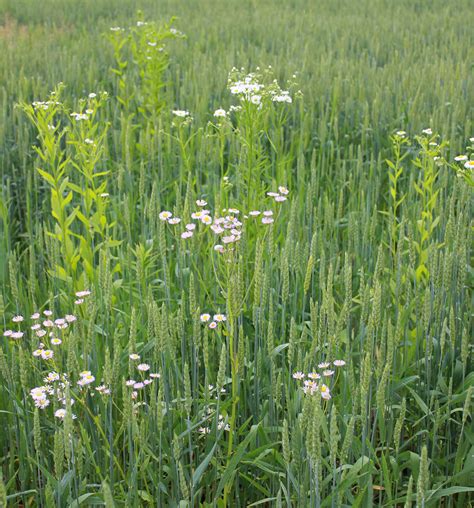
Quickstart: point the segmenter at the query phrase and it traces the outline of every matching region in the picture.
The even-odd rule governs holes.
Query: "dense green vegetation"
[[[0,506],[65,507],[90,506],[248,507],[253,506],[333,507],[378,506],[461,507],[472,506],[474,467],[472,324],[472,161],[474,157],[472,6],[470,1],[348,0],[283,1],[83,0],[0,0],[0,321]]]

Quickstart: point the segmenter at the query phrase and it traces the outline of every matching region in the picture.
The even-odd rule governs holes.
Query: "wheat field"
[[[0,0],[0,444],[0,507],[322,507],[474,507],[472,256],[474,137],[473,12],[470,0],[257,0],[82,0]]]

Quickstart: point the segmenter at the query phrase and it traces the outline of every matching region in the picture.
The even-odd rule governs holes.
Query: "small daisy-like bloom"
[[[198,212],[194,212],[191,214],[191,218],[196,220],[197,219],[201,219],[204,214],[203,211],[196,211]]]
[[[400,130],[396,132],[397,136],[402,137],[402,138],[406,136],[406,132],[402,130]]]
[[[227,114],[225,110],[221,108],[214,111],[214,117],[218,118],[225,117],[226,117]]]
[[[22,322],[24,319],[24,317],[20,315],[19,315],[12,317],[12,321],[16,323]]]
[[[469,140],[471,143],[474,143],[474,137],[470,137]]]
[[[40,329],[41,327],[41,325],[39,324],[35,324],[31,326],[31,330],[35,331],[36,330]]]
[[[213,323],[212,321],[209,325],[209,328],[214,329],[217,327],[217,323],[213,321]]]
[[[312,395],[316,389],[317,387],[317,383],[311,380],[305,380],[304,383],[303,392],[306,394],[310,393]]]
[[[270,217],[263,217],[261,221],[263,225],[264,224],[270,224],[274,222],[274,219]]]
[[[279,194],[275,192],[267,192],[267,196],[271,197],[275,197],[279,196]]]
[[[75,293],[75,296],[79,298],[82,298],[90,295],[91,293],[91,291],[89,290],[83,290]]]
[[[214,321],[219,322],[227,321],[225,320],[227,319],[226,316],[224,314],[217,314],[213,316]]]
[[[285,187],[283,186],[279,186],[278,189],[280,193],[280,194],[284,195],[288,195],[289,194],[289,190]]]
[[[18,331],[11,333],[11,338],[14,339],[21,339],[25,333]]]
[[[241,212],[237,209],[233,208],[230,208],[226,211],[231,214],[237,215]]]
[[[224,228],[217,224],[215,224],[211,226],[212,231],[216,234],[220,234],[224,232]]]
[[[328,387],[324,384],[323,383],[320,387],[321,397],[326,400],[329,400],[331,397],[330,391]]]
[[[425,128],[427,129],[423,129],[422,132],[424,134],[428,135],[432,135],[432,129],[430,128]]]
[[[40,314],[36,312],[37,313],[32,314],[30,318],[33,320],[36,320],[40,318]]]
[[[252,104],[259,105],[261,104],[261,99],[262,99],[261,95],[253,95],[250,97],[250,101]]]
[[[74,304],[77,305],[81,305],[84,301],[83,299],[78,299],[74,301]]]
[[[339,367],[343,366],[347,363],[343,360],[335,360],[333,363],[334,366]]]
[[[42,350],[41,355],[42,359],[44,360],[48,360],[53,358],[54,354],[55,353],[51,350]]]
[[[175,116],[183,118],[187,117],[191,114],[186,110],[173,110],[172,112]]]
[[[207,202],[204,200],[200,199],[196,201],[196,205],[200,207],[203,207],[207,205]]]
[[[195,230],[196,226],[194,223],[189,223],[191,224],[186,224],[186,230],[191,231]]]
[[[284,196],[277,196],[273,199],[277,202],[283,202],[287,200],[288,199]]]
[[[32,353],[34,357],[38,357],[41,356],[43,350],[41,349],[37,349],[32,352]]]
[[[48,310],[44,310],[43,313],[44,315],[48,317],[52,315],[53,313],[52,311],[47,309]]]
[[[324,376],[328,377],[333,375],[334,374],[334,370],[331,370],[327,369],[329,370],[324,370],[323,372],[323,376]]]
[[[60,327],[66,323],[65,319],[63,318],[59,318],[55,320],[54,323],[56,326]]]
[[[474,162],[473,160],[469,160],[471,161],[467,161],[464,165],[464,168],[469,169],[474,169]]]
[[[314,372],[310,372],[309,374],[308,372],[308,378],[315,380],[320,379],[321,377],[318,373]]]
[[[43,321],[43,326],[47,328],[53,327],[54,326],[54,322],[51,320],[47,320]]]
[[[67,315],[66,314],[65,319],[68,323],[71,323],[77,320],[77,317],[73,315]]]
[[[201,218],[201,222],[206,225],[208,225],[212,224],[212,219],[209,215],[205,215]]]
[[[5,332],[4,330],[3,336],[6,337],[10,337],[13,333],[13,331],[11,330],[6,330]]]
[[[214,246],[214,250],[218,252],[223,253],[224,251],[225,250],[223,245],[222,245],[219,244]]]
[[[136,354],[137,353],[133,353],[129,355],[129,358],[132,360],[138,360],[140,359],[140,355]]]
[[[191,231],[186,231],[182,233],[181,232],[181,237],[182,239],[186,239],[191,237],[193,236],[193,232]]]
[[[35,332],[36,336],[40,338],[46,335],[47,332],[45,330],[41,329],[40,329]]]
[[[172,213],[168,211],[161,211],[159,215],[160,220],[165,221],[169,220],[172,216]]]
[[[81,377],[81,378],[77,383],[78,385],[83,386],[90,384],[95,381],[95,377],[92,375],[88,375]]]
[[[153,379],[145,379],[143,382],[145,386],[151,384],[153,381]]]
[[[45,398],[43,399],[35,399],[35,406],[41,409],[43,409],[47,407],[50,403],[49,399]]]
[[[127,380],[125,384],[127,385],[125,386],[133,386],[136,382],[135,380],[131,379],[129,380]]]
[[[181,219],[177,217],[173,217],[175,218],[170,218],[168,221],[169,224],[173,224],[171,225],[177,224],[181,222]]]
[[[269,210],[267,210],[263,212],[263,214],[265,217],[269,217],[273,216],[273,211]]]
[[[50,383],[51,383],[60,379],[60,378],[59,374],[53,371],[48,374],[44,380],[45,382]]]
[[[101,385],[95,388],[95,390],[104,395],[108,395],[112,392],[110,390],[107,386],[103,385]]]
[[[325,369],[329,367],[331,365],[327,362],[322,362],[318,364],[318,368],[323,369]]]
[[[61,419],[64,419],[66,415],[66,409],[65,409],[62,408],[55,411],[54,416]]]
[[[135,389],[141,389],[145,386],[143,382],[138,382],[133,385],[134,390]]]
[[[288,91],[282,91],[281,94],[277,95],[275,95],[272,99],[273,102],[286,103],[292,104],[292,99]]]
[[[46,392],[46,388],[43,386],[39,387],[36,387],[30,390],[30,395],[34,400],[44,398],[46,397],[45,392]]]
[[[208,427],[199,427],[198,430],[199,433],[202,434],[209,434],[211,431],[212,430]]]
[[[148,371],[150,368],[150,366],[148,364],[144,363],[140,364],[137,367],[138,370],[144,372]]]
[[[90,93],[89,93],[88,97],[91,98],[95,98],[97,96],[96,93],[92,93],[94,92]]]
[[[161,376],[161,374],[157,373],[150,373],[149,376],[150,378],[155,379],[160,378]]]
[[[80,377],[90,376],[91,375],[91,371],[87,370],[83,371],[82,370],[79,374]]]
[[[211,315],[207,313],[204,313],[200,315],[200,318],[201,322],[208,322],[210,320],[211,316]]]
[[[299,371],[296,372],[292,374],[292,376],[295,379],[300,380],[304,379],[305,375],[303,372]]]
[[[224,244],[232,243],[236,241],[236,237],[235,235],[232,235],[228,236],[222,237],[222,240]]]
[[[52,338],[50,341],[52,345],[60,345],[62,342],[62,340],[58,338]]]
[[[261,214],[261,212],[257,210],[252,210],[254,211],[250,211],[249,214],[251,216],[257,216]]]
[[[454,160],[458,162],[460,162],[467,161],[468,159],[467,155],[459,155],[455,157],[454,156]]]

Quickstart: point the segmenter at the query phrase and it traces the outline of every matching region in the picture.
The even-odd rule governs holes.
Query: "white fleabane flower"
[[[159,215],[160,220],[164,221],[168,221],[172,216],[172,213],[168,211],[161,211]]]
[[[185,110],[172,110],[172,113],[176,116],[181,118],[185,118],[189,116],[191,116],[190,115],[189,111]]]
[[[56,418],[64,419],[66,415],[66,409],[61,408],[61,409],[56,410],[54,414]]]
[[[55,353],[51,350],[42,350],[41,355],[42,359],[45,360],[49,360],[53,358],[54,354]]]
[[[223,109],[216,109],[214,113],[214,117],[219,118],[225,118],[227,114],[227,112]]]

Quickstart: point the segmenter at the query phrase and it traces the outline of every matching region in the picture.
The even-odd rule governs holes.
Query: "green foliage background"
[[[0,361],[0,502],[33,506],[227,506],[471,506],[474,441],[472,426],[472,189],[450,166],[455,155],[473,152],[473,13],[471,1],[303,0],[274,1],[94,0],[0,0],[0,320],[10,329],[12,316],[52,307],[59,316],[73,312],[73,294],[88,282],[92,293],[57,366],[72,377],[85,368],[112,387],[112,398],[89,397],[77,402],[72,441],[50,412],[36,412],[27,391],[40,383],[44,373],[30,353],[36,344],[28,339],[19,344],[2,337]],[[18,104],[45,99],[58,82],[64,82],[63,100],[74,111],[80,98],[105,89],[109,95],[98,118],[98,130],[105,133],[99,164],[110,198],[102,230],[100,215],[90,218],[93,230],[76,220],[71,232],[83,235],[94,248],[79,247],[81,267],[90,261],[90,272],[82,276],[65,263],[58,238],[44,233],[55,229],[48,182],[38,173],[37,132]],[[215,109],[235,103],[227,89],[228,74],[233,66],[250,71],[270,65],[281,84],[295,76],[304,97],[290,106],[283,125],[270,114],[263,119],[254,160],[240,139],[227,132],[220,138],[208,124]],[[269,207],[265,193],[285,184],[291,192],[270,229],[250,228],[228,265],[215,255],[208,235],[186,244],[166,229],[157,214],[166,208],[184,219],[203,196],[212,210],[222,207]],[[111,26],[135,26],[139,8],[145,19],[163,25],[171,19],[187,38],[168,42],[169,60],[154,115],[139,109],[145,89],[137,67],[129,63],[127,83],[121,89],[109,35]],[[291,374],[297,370],[310,371],[325,359],[345,359],[329,403],[308,403]],[[134,409],[123,381],[134,373],[127,355],[138,351],[161,375],[144,407]],[[197,428],[206,422],[206,408],[215,403],[206,385],[226,385],[217,410],[233,425],[232,437],[214,427],[210,435],[198,435]],[[446,162],[437,167],[427,144],[424,150],[414,137],[429,126],[441,138]],[[199,312],[220,310],[230,317],[224,331],[212,334],[199,324]],[[194,121],[174,139],[170,109],[189,109]],[[405,157],[397,162],[393,133],[402,128],[410,139],[400,147]],[[260,176],[247,180],[242,168],[251,163]],[[84,182],[71,168],[67,185]],[[60,145],[72,159],[79,155]],[[76,192],[73,205],[84,203]]]

